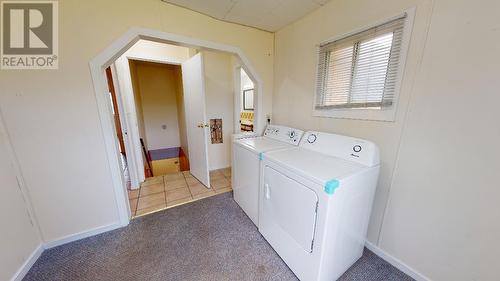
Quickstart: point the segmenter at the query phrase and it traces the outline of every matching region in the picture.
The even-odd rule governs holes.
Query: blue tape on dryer
[[[328,194],[333,194],[337,188],[338,188],[340,184],[338,180],[334,179],[331,180],[326,182],[324,187],[324,191]]]
[[[261,151],[259,154],[259,160],[263,160],[263,154]]]

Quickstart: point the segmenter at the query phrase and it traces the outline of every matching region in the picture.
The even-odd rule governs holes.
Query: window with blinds
[[[381,25],[320,46],[319,55],[317,86],[315,105],[315,110],[332,109],[380,109],[392,107],[395,98],[403,36],[403,32],[406,15]]]

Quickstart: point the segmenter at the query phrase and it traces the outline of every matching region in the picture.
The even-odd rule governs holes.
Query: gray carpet
[[[116,230],[61,246],[45,251],[28,273],[24,280],[45,280],[50,281],[75,280],[107,281],[118,280],[122,281],[133,280],[298,280],[295,276],[264,239],[249,219],[232,199],[232,192],[212,197],[133,220],[128,227]],[[366,249],[363,257],[344,274],[340,280],[413,280]]]

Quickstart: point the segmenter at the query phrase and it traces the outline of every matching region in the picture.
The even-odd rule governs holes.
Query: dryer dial
[[[313,143],[315,142],[317,138],[316,134],[311,134],[307,137],[307,141],[312,144]]]

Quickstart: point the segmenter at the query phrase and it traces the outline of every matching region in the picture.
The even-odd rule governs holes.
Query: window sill
[[[391,108],[385,109],[324,109],[320,110],[316,109],[313,109],[313,117],[324,117],[344,119],[353,119],[374,121],[378,121],[393,122],[395,119],[396,107],[394,104]]]

